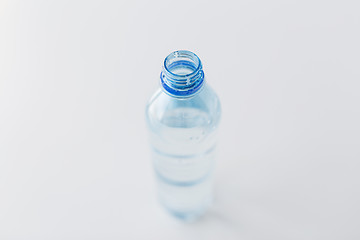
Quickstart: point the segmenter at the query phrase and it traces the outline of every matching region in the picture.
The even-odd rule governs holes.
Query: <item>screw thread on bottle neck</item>
[[[179,50],[181,51],[176,51],[168,55],[164,61],[163,69],[160,76],[162,86],[166,93],[174,97],[188,97],[192,96],[199,90],[200,90],[204,82],[204,73],[202,69],[202,65],[200,60],[197,55],[189,51],[183,50]]]

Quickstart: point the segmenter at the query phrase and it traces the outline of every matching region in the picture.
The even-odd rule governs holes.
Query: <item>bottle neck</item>
[[[200,59],[193,53],[189,51],[182,50],[180,51],[176,51],[168,55],[164,61],[163,69],[160,75],[161,85],[163,90],[169,95],[173,97],[180,98],[186,98],[190,97],[194,95],[201,89],[204,84],[204,73],[202,69],[202,65]]]

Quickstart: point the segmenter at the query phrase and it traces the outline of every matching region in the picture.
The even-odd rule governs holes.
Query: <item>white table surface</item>
[[[258,1],[243,0],[239,1],[0,1],[0,239],[152,239],[157,240],[242,239],[285,239],[360,239],[360,5],[359,1]],[[188,48],[198,54],[202,60],[208,83],[216,90],[222,102],[223,110],[216,174],[216,197],[214,205],[204,218],[193,224],[184,224],[167,215],[156,202],[144,117],[144,108],[147,100],[158,86],[159,76],[163,60],[171,51]]]

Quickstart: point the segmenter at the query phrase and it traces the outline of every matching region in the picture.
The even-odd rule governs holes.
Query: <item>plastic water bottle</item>
[[[186,220],[193,220],[203,214],[212,202],[212,179],[214,164],[217,130],[221,114],[221,107],[218,97],[206,82],[200,59],[193,52],[181,50],[172,53],[166,57],[160,77],[160,88],[150,100],[146,108],[146,118],[150,136],[153,164],[156,175],[159,201],[170,213],[179,218]]]

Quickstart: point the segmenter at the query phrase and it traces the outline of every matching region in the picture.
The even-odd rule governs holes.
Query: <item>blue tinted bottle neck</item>
[[[202,69],[202,65],[200,59],[193,53],[189,51],[182,50],[180,51],[176,51],[167,56],[164,62],[163,69],[160,76],[161,84],[163,90],[169,95],[173,97],[180,98],[186,98],[194,96],[203,87],[204,83],[204,73]]]

